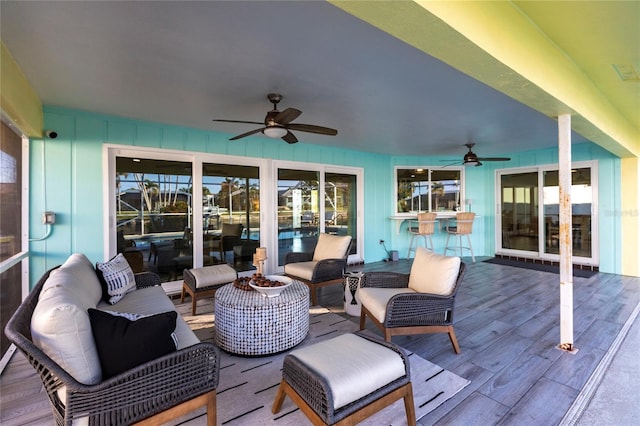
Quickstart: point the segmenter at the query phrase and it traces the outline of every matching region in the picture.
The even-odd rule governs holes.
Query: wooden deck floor
[[[472,381],[469,386],[420,421],[419,425],[491,425],[495,424],[554,425],[560,422],[616,338],[618,334],[640,300],[640,278],[599,273],[590,278],[574,278],[574,329],[576,353],[572,354],[556,349],[559,342],[559,275],[550,273],[485,263],[470,264],[457,298],[455,328],[463,352],[455,355],[446,334],[394,337],[394,342]],[[22,355],[16,353],[0,379],[0,425],[31,425],[54,424],[49,406],[39,381]],[[343,309],[341,286],[332,286],[320,290],[320,304],[339,312]],[[407,273],[410,269],[410,261],[380,263],[351,267],[356,270],[393,270]],[[189,312],[190,306],[180,306],[180,312]]]

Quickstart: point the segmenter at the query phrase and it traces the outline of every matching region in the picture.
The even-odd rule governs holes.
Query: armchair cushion
[[[308,261],[304,262],[289,263],[285,265],[285,274],[290,275],[304,279],[309,281],[313,281],[314,277],[313,275],[318,261]]]
[[[369,312],[373,315],[375,319],[382,323],[385,321],[387,306],[389,300],[394,296],[398,294],[409,293],[415,293],[416,291],[412,289],[404,287],[405,288],[393,288],[391,287],[387,288],[368,287],[364,288],[360,288],[358,291],[359,298],[362,305],[366,307]]]
[[[135,277],[131,267],[122,253],[120,253],[106,262],[98,262],[96,265],[96,270],[102,282],[103,288],[103,293],[106,292],[105,298],[110,304],[114,304],[123,298],[126,293],[136,289]]]
[[[351,236],[337,236],[324,233],[319,233],[318,241],[313,254],[313,260],[316,261],[327,259],[332,259],[343,258],[348,255],[347,251],[350,245],[351,240]]]
[[[143,316],[135,320],[130,319],[121,314],[114,314],[90,308],[88,311],[104,379],[111,377],[176,350],[176,344],[172,335],[176,327],[177,311],[165,312],[150,316]]]
[[[419,293],[426,293],[440,295],[449,295],[454,289],[459,272],[461,260],[459,257],[439,255],[432,252],[424,248],[419,247],[416,252],[409,279],[408,287]]]

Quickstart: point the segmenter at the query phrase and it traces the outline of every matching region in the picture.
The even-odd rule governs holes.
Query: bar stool
[[[473,224],[475,213],[471,212],[458,212],[456,215],[456,227],[450,227],[448,222],[446,228],[447,236],[445,244],[444,253],[446,255],[447,250],[453,250],[457,255],[458,251],[461,258],[463,249],[469,250],[474,264],[475,262],[475,258],[473,252],[470,236],[472,232]],[[463,246],[462,239],[463,235],[467,237],[468,247]],[[449,244],[450,237],[454,235],[453,244],[450,248]]]
[[[431,237],[434,233],[437,213],[427,213],[419,213],[417,216],[418,220],[410,222],[408,230],[411,234],[411,238],[408,251],[407,258],[411,258],[411,251],[415,253],[420,237],[424,238],[424,243],[425,247],[433,252],[434,248]],[[415,228],[415,222],[419,225]],[[415,246],[413,245],[415,240]]]

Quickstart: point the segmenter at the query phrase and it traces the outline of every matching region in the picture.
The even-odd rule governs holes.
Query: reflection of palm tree
[[[121,212],[121,196],[120,191],[121,193],[121,187],[122,179],[126,179],[128,177],[128,173],[124,172],[117,172],[116,175],[116,185],[118,201],[118,214],[122,213]]]
[[[148,179],[137,179],[138,186],[142,193],[144,201],[147,207],[148,212],[153,210],[152,198],[157,197],[159,192],[159,188],[157,183],[152,181]],[[143,206],[140,206],[140,209],[143,210]],[[141,178],[145,177],[142,174]]]
[[[234,178],[226,177],[221,183],[221,188],[219,192],[217,197],[221,207],[230,208],[229,201],[229,196],[238,188],[239,182]]]

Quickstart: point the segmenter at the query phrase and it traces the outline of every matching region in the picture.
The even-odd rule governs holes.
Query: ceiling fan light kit
[[[266,127],[262,132],[265,136],[276,139],[284,137],[287,133],[287,131],[285,128],[277,126],[273,126],[269,127]]]
[[[267,113],[264,122],[264,127],[253,130],[230,138],[230,140],[237,140],[254,134],[261,133],[270,138],[280,138],[291,145],[299,141],[290,130],[333,136],[337,135],[337,130],[325,127],[307,124],[290,123],[302,114],[300,110],[293,108],[288,108],[281,112],[277,108],[277,104],[282,100],[282,94],[271,93],[267,95],[268,100],[273,104],[273,109]],[[259,122],[237,120],[215,119],[212,121],[234,123],[257,124],[263,124]]]

